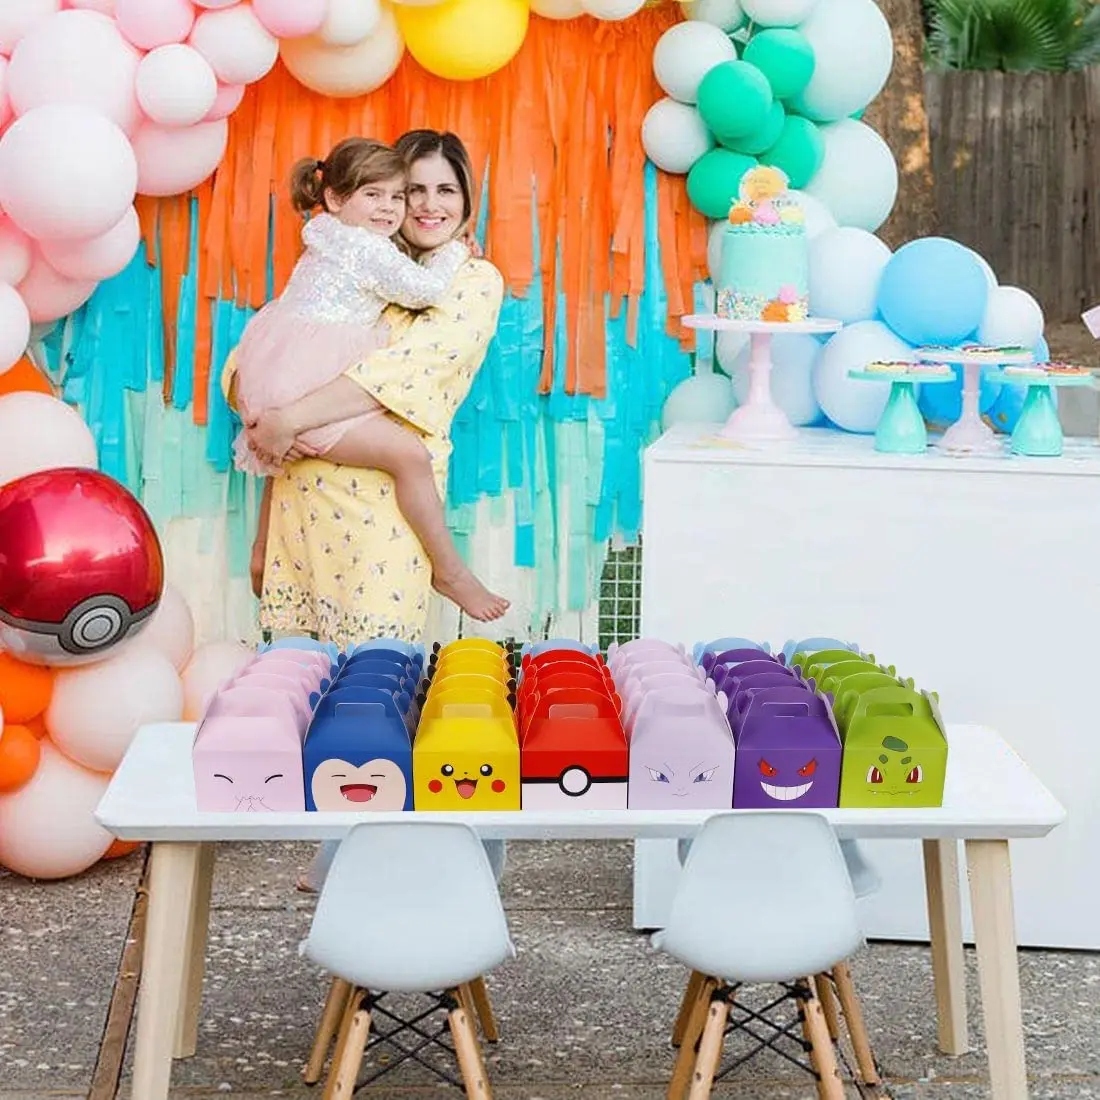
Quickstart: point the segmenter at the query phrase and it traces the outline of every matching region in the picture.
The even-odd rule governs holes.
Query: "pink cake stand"
[[[1001,453],[1003,448],[994,431],[982,420],[980,412],[981,371],[1011,365],[1028,365],[1034,361],[1034,356],[1027,352],[1013,352],[1006,349],[984,348],[976,352],[933,346],[918,348],[916,354],[918,359],[962,366],[964,373],[961,414],[958,420],[947,429],[937,446],[941,450],[957,455],[984,455]]]
[[[790,441],[798,434],[785,414],[772,400],[770,385],[772,336],[776,334],[823,334],[836,332],[843,327],[840,321],[812,318],[802,322],[768,322],[719,318],[716,314],[693,314],[680,318],[687,328],[746,333],[750,335],[749,394],[746,402],[735,410],[718,434],[723,438],[742,443]]]

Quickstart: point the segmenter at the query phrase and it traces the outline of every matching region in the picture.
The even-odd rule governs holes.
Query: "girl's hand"
[[[295,431],[285,414],[280,409],[270,409],[251,420],[246,422],[245,428],[248,445],[259,454],[274,464],[282,464],[295,443]]]
[[[263,580],[266,555],[266,534],[257,533],[252,548],[250,563],[250,576],[252,590],[257,599],[262,598]]]

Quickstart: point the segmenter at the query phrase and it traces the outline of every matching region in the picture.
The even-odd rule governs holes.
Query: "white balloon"
[[[278,57],[279,43],[267,30],[255,15],[250,4],[244,3],[221,11],[208,11],[199,15],[187,42],[209,61],[219,81],[226,84],[248,84],[259,80],[273,68]]]
[[[531,0],[531,11],[536,14],[548,19],[563,20],[574,18],[585,13],[580,0]]]
[[[10,55],[18,41],[34,26],[49,18],[61,8],[61,0],[5,0],[0,5],[0,54]]]
[[[647,0],[581,0],[582,6],[585,12],[599,19],[607,21],[621,21],[635,14],[645,6]]]
[[[662,412],[662,425],[666,430],[676,424],[695,423],[723,423],[733,411],[734,403],[730,380],[722,375],[714,373],[703,373],[684,380],[676,386],[667,399]]]
[[[839,227],[818,236],[810,245],[810,267],[809,290],[812,315],[838,320],[847,324],[873,318],[877,312],[878,290],[883,271],[891,256],[890,248],[877,237],[865,230],[852,227]]]
[[[212,109],[218,93],[218,81],[208,61],[192,47],[181,44],[171,44],[154,49],[144,57],[138,68],[136,83],[137,99],[143,111],[153,122],[166,126],[189,126],[202,121]]]
[[[666,97],[653,104],[644,118],[642,128],[642,144],[649,159],[659,168],[668,173],[686,174],[695,162],[715,145],[714,140],[698,112],[694,107]]]
[[[15,286],[23,280],[30,270],[32,259],[32,248],[31,239],[6,215],[0,214],[0,282]]]
[[[772,370],[770,376],[770,389],[773,400],[784,411],[793,426],[807,426],[818,420],[822,412],[814,392],[812,377],[813,370],[822,352],[822,343],[810,334],[776,334],[771,341]],[[733,392],[739,405],[746,402],[749,392],[749,377],[747,353],[737,364],[732,376]]]
[[[663,33],[654,49],[653,66],[656,80],[669,96],[683,103],[692,104],[696,102],[699,85],[708,72],[717,65],[737,58],[736,48],[730,38],[719,28],[708,23],[687,21],[676,24]]]
[[[745,16],[740,0],[681,0],[683,10],[688,19],[712,24],[728,32],[735,30],[744,22]]]
[[[0,131],[4,128],[11,118],[13,113],[7,88],[7,75],[9,63],[7,58],[0,56]]]
[[[329,0],[329,8],[324,22],[318,32],[318,37],[328,46],[353,46],[361,42],[375,31],[383,14],[379,0]]]
[[[803,191],[792,189],[791,196],[797,199],[802,208],[807,239],[811,242],[824,232],[837,227],[836,219],[826,205],[819,199]]]
[[[90,430],[75,409],[56,398],[41,393],[19,392],[0,397],[0,438],[5,442],[0,454],[0,485],[32,473],[67,466],[93,468],[97,466],[96,444]]]
[[[74,241],[42,242],[41,248],[44,258],[54,270],[70,280],[100,280],[109,278],[124,270],[136,254],[141,238],[140,222],[135,208],[131,206],[119,222],[105,233],[91,239]]]
[[[715,346],[716,357],[723,370],[733,378],[748,364],[751,345],[749,334],[732,331],[723,331],[718,334]]]
[[[874,433],[886,405],[891,387],[889,382],[867,382],[849,378],[849,370],[865,368],[870,362],[906,360],[912,358],[912,349],[881,321],[860,321],[844,328],[828,341],[813,372],[814,393],[822,409],[832,422],[844,430],[859,433]]]
[[[335,98],[361,96],[383,85],[396,71],[404,52],[404,42],[392,9],[387,7],[376,30],[356,45],[344,47],[328,46],[317,36],[283,40],[280,46],[282,60],[289,72],[304,86],[323,95]]]
[[[722,247],[725,231],[729,223],[725,219],[712,222],[709,228],[707,258],[709,274],[712,282],[716,284],[719,279]]]
[[[883,88],[889,75],[893,58],[893,43],[889,25],[875,0],[820,0],[799,29],[813,48],[815,59],[814,72],[806,88],[792,100],[793,108],[807,117],[819,121],[832,121],[846,118],[869,104]]]
[[[182,673],[189,663],[194,651],[195,626],[193,616],[189,606],[180,591],[171,584],[165,584],[157,609],[141,633],[125,644],[155,650],[167,657],[177,671]]]
[[[195,650],[182,676],[184,695],[183,720],[188,721],[197,721],[201,719],[211,699],[221,685],[253,658],[253,651],[235,642],[220,641],[207,644]]]
[[[1045,320],[1041,307],[1034,297],[1022,289],[1012,286],[998,286],[990,290],[984,315],[978,330],[978,341],[987,346],[1015,346],[1034,348],[1042,338]]]
[[[30,338],[31,322],[27,307],[22,298],[15,288],[5,283],[0,283],[0,376],[22,358]]]
[[[741,0],[745,15],[754,23],[763,27],[794,27],[804,22],[815,8],[818,0]]]
[[[820,126],[826,149],[822,165],[805,189],[807,193],[821,200],[841,226],[853,226],[874,232],[886,221],[895,203],[898,185],[897,165],[889,148],[880,136],[864,123],[850,119]]]

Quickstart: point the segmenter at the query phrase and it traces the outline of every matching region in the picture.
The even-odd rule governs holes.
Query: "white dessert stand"
[[[780,442],[794,439],[797,433],[785,414],[772,399],[770,385],[772,336],[776,334],[824,334],[836,332],[842,328],[842,322],[827,319],[811,318],[801,322],[769,322],[721,318],[714,314],[693,314],[680,318],[684,327],[721,332],[741,332],[750,335],[749,392],[746,402],[734,411],[718,434],[723,438],[741,443]]]
[[[958,455],[977,455],[1000,454],[1003,448],[994,431],[982,420],[980,412],[980,394],[982,369],[997,369],[1010,365],[1029,365],[1035,360],[1030,352],[1015,353],[989,348],[974,352],[938,347],[923,347],[917,349],[916,355],[919,360],[962,366],[964,371],[962,402],[962,412],[958,420],[948,428],[937,445],[938,449]]]

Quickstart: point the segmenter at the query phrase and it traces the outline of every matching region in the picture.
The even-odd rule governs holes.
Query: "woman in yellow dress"
[[[494,334],[503,296],[503,280],[496,268],[483,259],[472,258],[461,268],[442,303],[417,314],[391,306],[383,316],[391,331],[389,344],[332,382],[291,405],[268,411],[246,428],[255,450],[287,461],[281,474],[268,480],[253,557],[254,571],[262,560],[261,628],[274,635],[309,635],[343,646],[382,636],[421,642],[426,626],[432,573],[427,555],[397,506],[392,479],[379,471],[341,466],[302,454],[295,442],[300,433],[366,412],[372,398],[420,433],[429,453],[441,497],[445,491],[452,417],[467,394]],[[407,208],[402,234],[414,254],[423,255],[466,233],[473,208],[474,182],[469,156],[457,136],[416,129],[395,143],[409,165]],[[235,368],[232,358],[226,367],[225,386],[231,391]]]

